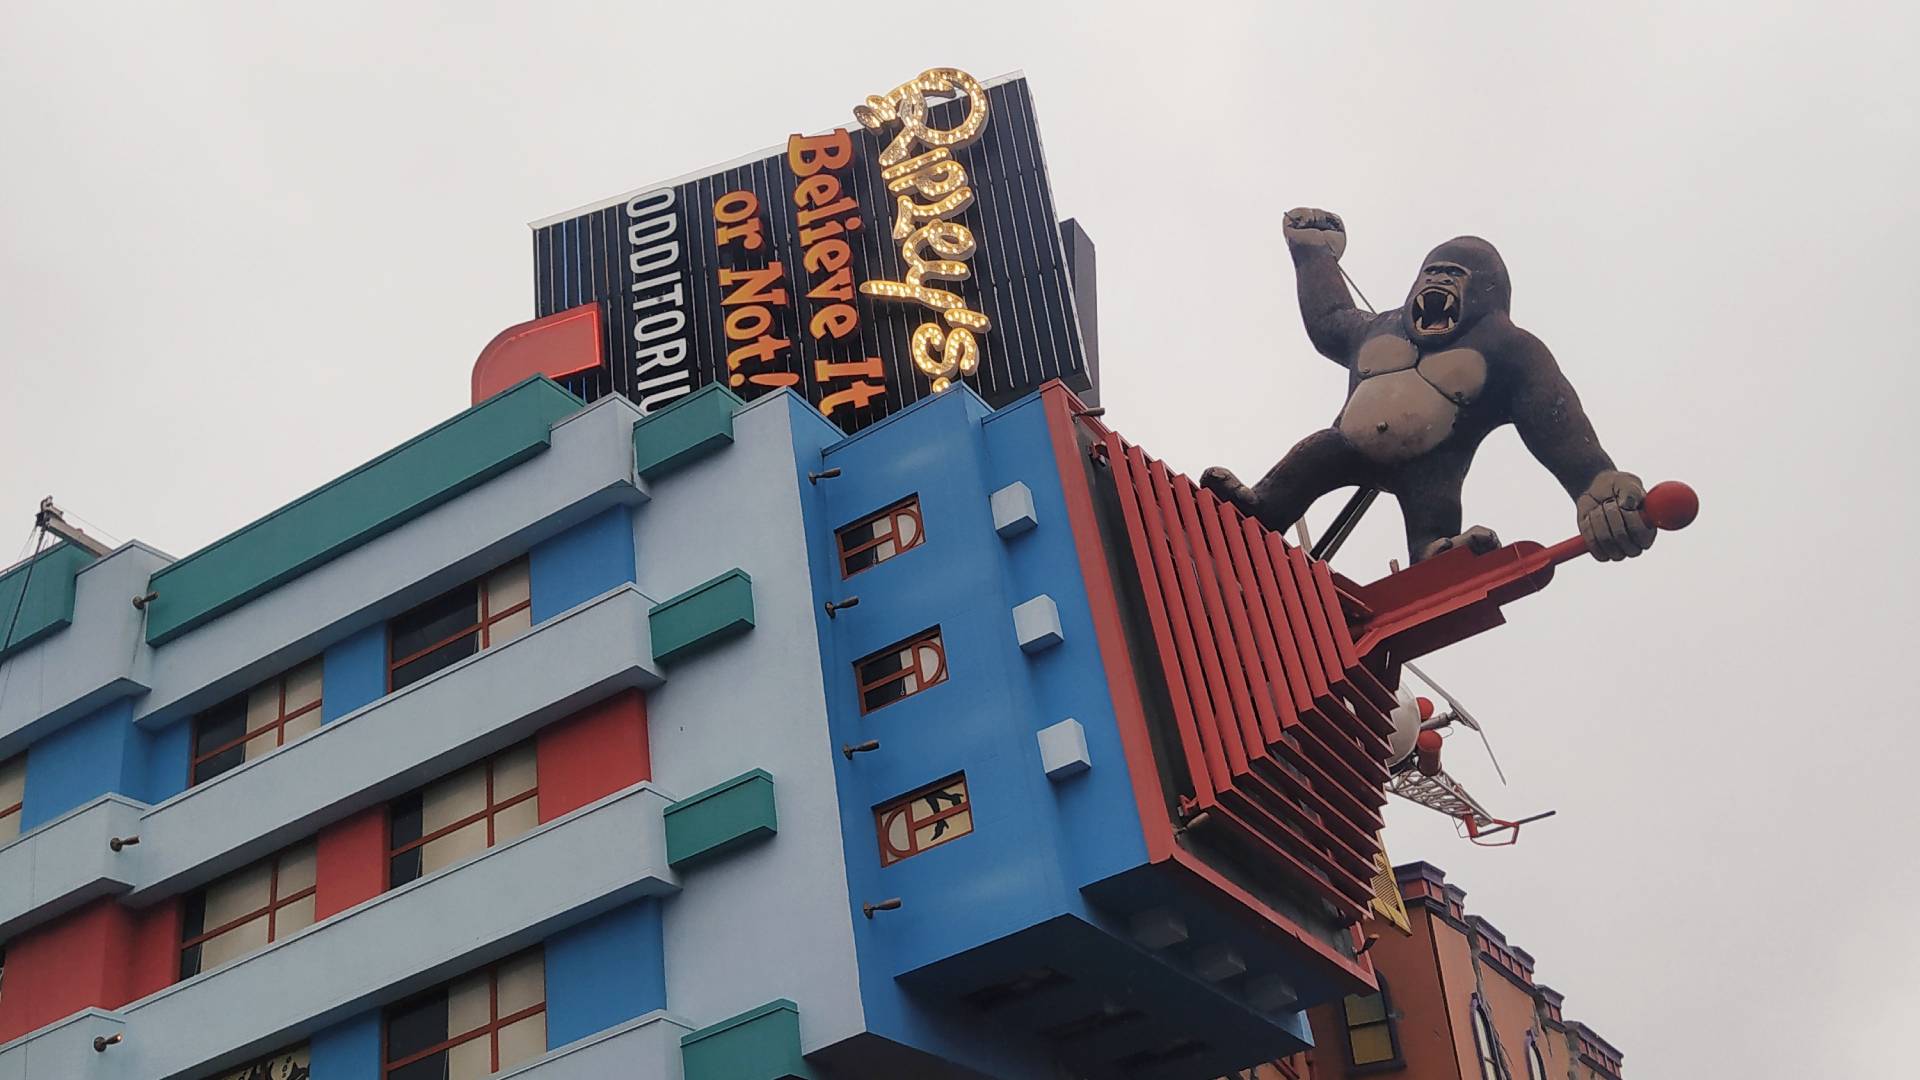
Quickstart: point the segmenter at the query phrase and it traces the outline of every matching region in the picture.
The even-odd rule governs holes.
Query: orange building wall
[[[1532,981],[1532,959],[1508,944],[1494,926],[1465,912],[1463,891],[1448,884],[1436,867],[1414,864],[1396,869],[1409,912],[1410,934],[1382,924],[1369,928],[1379,936],[1369,954],[1387,989],[1401,1065],[1355,1068],[1349,1063],[1344,1014],[1338,1003],[1309,1012],[1316,1048],[1289,1063],[1304,1080],[1343,1080],[1350,1077],[1403,1077],[1412,1080],[1482,1080],[1472,1029],[1471,1008],[1476,993],[1483,995],[1512,1080],[1528,1080],[1526,1053],[1529,1031],[1535,1032],[1548,1080],[1565,1080],[1584,1045],[1590,1056],[1610,1061],[1619,1054],[1582,1025],[1560,1019],[1559,994]],[[1582,1062],[1573,1067],[1577,1080],[1621,1080],[1616,1063],[1599,1071]]]

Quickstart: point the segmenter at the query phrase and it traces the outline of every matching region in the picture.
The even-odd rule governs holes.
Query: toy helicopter
[[[1479,734],[1490,760],[1503,784],[1507,781],[1481,724],[1462,703],[1410,662],[1403,666],[1447,703],[1450,711],[1437,715],[1432,700],[1413,694],[1403,686],[1396,694],[1401,704],[1389,714],[1395,728],[1389,739],[1390,753],[1387,792],[1456,819],[1469,841],[1481,846],[1506,846],[1516,843],[1523,825],[1553,816],[1557,811],[1550,810],[1515,820],[1496,818],[1440,765],[1443,732],[1457,725]]]

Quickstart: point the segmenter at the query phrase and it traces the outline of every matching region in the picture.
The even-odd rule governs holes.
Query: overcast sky
[[[1913,802],[1916,429],[1916,18],[1909,4],[1596,4],[1052,5],[973,2],[944,5],[785,3],[458,5],[138,5],[106,18],[89,5],[5,3],[0,15],[0,558],[9,562],[44,494],[108,533],[183,555],[462,409],[473,356],[499,329],[532,316],[529,221],[849,120],[850,106],[934,64],[1031,77],[1058,205],[1098,244],[1103,384],[1109,424],[1183,470],[1223,463],[1254,476],[1339,408],[1343,374],[1311,352],[1300,323],[1278,217],[1301,203],[1340,211],[1352,235],[1345,265],[1375,302],[1398,304],[1428,247],[1463,231],[1495,241],[1515,279],[1514,317],[1553,348],[1621,468],[1698,487],[1701,521],[1628,565],[1569,564],[1548,590],[1509,607],[1510,625],[1434,655],[1426,666],[1486,721],[1512,787],[1458,740],[1447,757],[1498,814],[1559,810],[1512,849],[1475,850],[1437,816],[1398,807],[1389,815],[1392,856],[1436,862],[1567,997],[1567,1010],[1623,1049],[1631,1078],[1890,1076],[1908,1069],[1920,993]],[[1487,441],[1466,490],[1468,522],[1551,543],[1575,531],[1571,504],[1508,429]],[[1335,565],[1366,581],[1401,551],[1398,513],[1384,500]]]

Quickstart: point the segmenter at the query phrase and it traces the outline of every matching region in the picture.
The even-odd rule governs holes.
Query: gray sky
[[[1570,564],[1548,590],[1508,608],[1510,625],[1434,656],[1427,665],[1491,727],[1511,788],[1460,742],[1449,759],[1499,813],[1560,810],[1513,849],[1478,851],[1417,808],[1391,813],[1390,853],[1437,862],[1568,997],[1568,1010],[1624,1049],[1632,1078],[1891,1076],[1920,1012],[1913,759],[1914,511],[1916,331],[1877,312],[1913,309],[1909,256],[1919,242],[1912,5],[1656,4],[1052,5],[974,2],[947,6],[647,4],[304,5],[280,15],[253,5],[143,5],[106,18],[69,3],[5,4],[0,19],[0,560],[9,561],[45,493],[110,533],[184,554],[463,408],[471,360],[496,331],[531,316],[529,220],[849,120],[849,106],[931,65],[1031,76],[1059,208],[1081,219],[1098,245],[1103,379],[1110,424],[1185,471],[1220,462],[1254,475],[1338,409],[1343,374],[1308,348],[1277,218],[1299,203],[1342,212],[1352,233],[1346,266],[1376,303],[1398,304],[1427,248],[1462,231],[1499,244],[1516,281],[1514,317],[1554,349],[1623,469],[1692,481],[1704,498],[1701,522],[1629,565]],[[1571,504],[1508,430],[1488,440],[1467,488],[1468,521],[1549,543],[1573,533]],[[1384,501],[1336,564],[1368,580],[1400,549],[1398,515]]]

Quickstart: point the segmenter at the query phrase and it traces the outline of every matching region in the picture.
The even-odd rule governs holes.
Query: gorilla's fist
[[[1291,248],[1325,247],[1337,261],[1344,253],[1347,237],[1343,221],[1337,214],[1322,209],[1302,207],[1287,211],[1283,221],[1283,236]]]
[[[1643,519],[1642,509],[1645,493],[1641,480],[1637,476],[1617,470],[1606,470],[1597,475],[1586,492],[1576,500],[1576,513],[1580,531],[1590,551],[1601,561],[1615,561],[1637,556],[1653,544],[1657,531]]]

